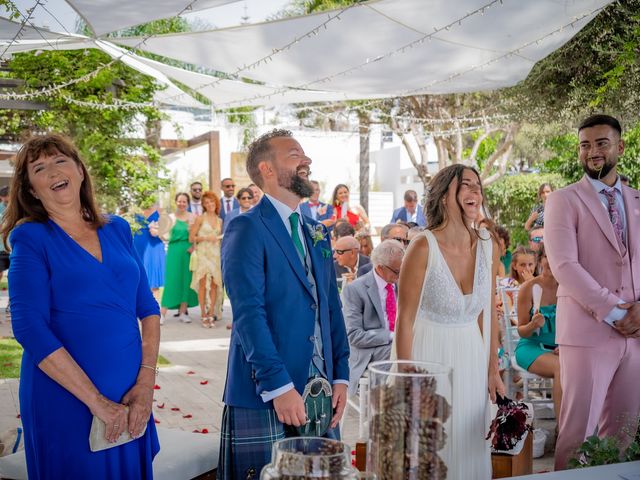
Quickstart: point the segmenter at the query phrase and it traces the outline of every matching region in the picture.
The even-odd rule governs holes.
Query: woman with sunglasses
[[[223,229],[223,233],[226,229],[226,228],[232,219],[250,210],[253,206],[254,195],[251,188],[241,188],[236,195],[239,205],[239,207],[232,210],[227,214],[224,220]]]
[[[458,164],[441,169],[430,182],[426,211],[428,230],[411,241],[402,264],[399,285],[398,321],[396,325],[396,350],[398,359],[435,362],[450,366],[453,372],[452,419],[447,436],[456,440],[449,445],[448,478],[471,480],[487,480],[491,478],[491,463],[489,446],[485,439],[487,425],[486,418],[489,396],[494,402],[497,396],[506,392],[498,371],[498,329],[495,302],[495,279],[497,274],[500,254],[497,242],[486,228],[480,228],[479,221],[482,217],[484,195],[479,175],[475,169]]]

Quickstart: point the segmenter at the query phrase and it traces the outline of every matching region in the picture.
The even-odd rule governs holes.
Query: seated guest
[[[403,223],[392,224],[388,224],[382,228],[380,236],[381,238],[381,242],[391,239],[395,240],[402,244],[405,249],[408,245],[409,241],[407,238],[409,228]],[[362,266],[358,275],[359,276],[370,271],[374,267],[370,262],[369,264]]]
[[[544,228],[533,228],[529,233],[529,248],[536,252],[542,244],[544,240]]]
[[[413,222],[422,227],[426,226],[426,221],[422,206],[418,204],[418,194],[413,190],[407,190],[404,195],[404,206],[396,209],[393,213],[390,223],[395,223],[399,221],[406,222]]]
[[[518,302],[518,332],[521,338],[515,350],[516,360],[519,366],[537,375],[548,378],[553,378],[553,396],[555,415],[559,418],[561,400],[560,365],[555,337],[556,325],[556,308],[558,283],[550,269],[542,243],[537,253],[538,263],[542,269],[540,275],[524,283],[519,289]],[[539,309],[534,310],[533,289],[536,284],[543,289]]]
[[[410,243],[413,238],[414,238],[424,231],[424,227],[416,226],[412,226],[407,233],[407,239]]]
[[[506,272],[510,271],[511,267],[512,257],[512,253],[509,249],[510,243],[510,236],[508,231],[504,226],[497,225],[495,228],[495,232],[497,235],[498,244],[500,248],[500,255],[501,265],[499,265],[499,269],[498,276],[501,278],[506,277]]]
[[[371,234],[368,230],[361,230],[355,234],[355,238],[359,241],[360,245],[360,253],[366,256],[370,256],[373,250],[373,244]]]
[[[355,237],[356,233],[355,229],[348,221],[343,219],[336,222],[334,226],[331,230],[331,238],[332,248],[335,249],[335,244],[338,239],[342,237],[349,236]]]
[[[251,209],[253,205],[253,191],[249,188],[242,188],[237,192],[236,196],[239,206],[238,208],[232,210],[226,214],[223,225],[223,233],[226,229],[231,220],[241,214],[245,213]]]
[[[334,252],[334,263],[336,274],[339,280],[342,278],[348,283],[365,273],[361,268],[371,262],[369,258],[359,253],[360,245],[358,241],[352,236],[340,237],[336,242]]]
[[[404,254],[403,245],[395,240],[386,240],[378,245],[373,251],[371,258],[373,270],[345,286],[342,293],[343,311],[351,352],[349,360],[350,374],[349,394],[356,394],[359,380],[371,362],[386,360],[390,358],[392,340],[394,335],[397,306],[397,296],[396,285]]]
[[[516,287],[527,281],[532,279],[535,275],[537,270],[536,253],[535,251],[527,247],[519,246],[513,254],[511,263],[510,276],[502,280],[501,284],[508,287]]]

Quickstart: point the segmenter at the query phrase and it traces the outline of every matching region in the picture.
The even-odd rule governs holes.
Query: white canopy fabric
[[[19,24],[0,17],[0,53],[8,54],[37,49],[99,48],[130,66],[152,77],[165,86],[155,99],[163,104],[196,107],[203,105],[175,85],[176,80],[211,100],[216,108],[365,99],[428,93],[432,94],[490,90],[512,85],[525,78],[535,63],[568,41],[612,0],[456,0],[374,0],[330,12],[231,28],[142,38],[99,39],[61,33]],[[170,0],[67,0],[88,22],[97,34],[177,14],[185,7]],[[111,41],[235,76],[239,80],[225,80],[146,59],[115,45]],[[229,3],[233,0],[196,0],[191,3],[193,10]]]
[[[384,0],[357,5],[345,11],[315,34],[304,36],[326,20],[333,12],[218,30],[159,36],[145,40],[140,49],[231,74],[265,57],[270,59],[242,72],[241,76],[275,85],[348,93],[402,95],[415,92],[424,93],[460,92],[493,89],[512,85],[525,78],[534,64],[565,43],[610,0],[537,0],[533,2],[509,0],[491,2],[487,0],[428,1],[422,0]],[[113,42],[130,46],[140,43],[138,38],[120,38]],[[301,39],[290,48],[276,52],[295,38]],[[484,14],[465,15],[484,6]],[[431,33],[431,39],[411,46]]]
[[[69,5],[80,15],[94,33],[99,36],[129,27],[149,22],[154,20],[173,17],[186,10],[193,11],[215,7],[234,2],[239,0],[66,0]]]

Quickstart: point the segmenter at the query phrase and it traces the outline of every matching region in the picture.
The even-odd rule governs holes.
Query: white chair
[[[520,338],[517,328],[517,300],[518,288],[506,287],[499,287],[500,292],[503,304],[504,313],[502,321],[504,330],[503,343],[505,355],[508,359],[510,368],[507,368],[507,375],[505,375],[507,394],[512,400],[515,395],[515,386],[512,380],[513,376],[511,370],[512,368],[522,378],[523,384],[523,395],[525,401],[535,404],[546,404],[553,405],[553,401],[551,397],[552,388],[551,383],[553,380],[542,377],[530,372],[518,365],[515,355],[515,349]],[[542,398],[536,398],[531,396],[531,390],[539,391],[542,395]]]

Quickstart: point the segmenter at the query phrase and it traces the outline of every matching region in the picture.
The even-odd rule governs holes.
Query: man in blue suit
[[[325,384],[332,387],[329,411],[330,424],[326,436],[339,436],[337,425],[344,411],[349,375],[349,348],[336,284],[330,245],[325,227],[311,219],[300,215],[299,200],[312,194],[312,186],[308,180],[310,160],[288,130],[275,130],[260,137],[250,145],[247,160],[247,171],[252,180],[266,193],[259,204],[248,212],[235,218],[227,227],[222,246],[223,279],[231,302],[234,317],[230,344],[221,433],[221,445],[218,475],[221,479],[257,478],[263,466],[270,461],[272,445],[275,441],[295,434],[295,428],[307,425],[307,414],[302,395],[308,382],[323,378]]]
[[[232,178],[224,178],[221,182],[221,187],[223,194],[221,198],[221,202],[219,216],[224,222],[227,214],[236,209],[239,208],[239,204],[238,200],[234,197],[235,188],[235,184]]]
[[[320,190],[320,186],[318,182],[312,179],[310,182],[313,188],[313,192],[308,201],[304,202],[300,204],[300,210],[303,215],[310,217],[319,222],[330,219],[333,215],[333,207],[319,200]]]
[[[397,223],[398,221],[407,222],[412,222],[417,223],[419,226],[426,227],[426,221],[422,206],[418,204],[418,194],[413,190],[407,190],[404,195],[404,206],[396,209],[393,213],[390,223]]]

